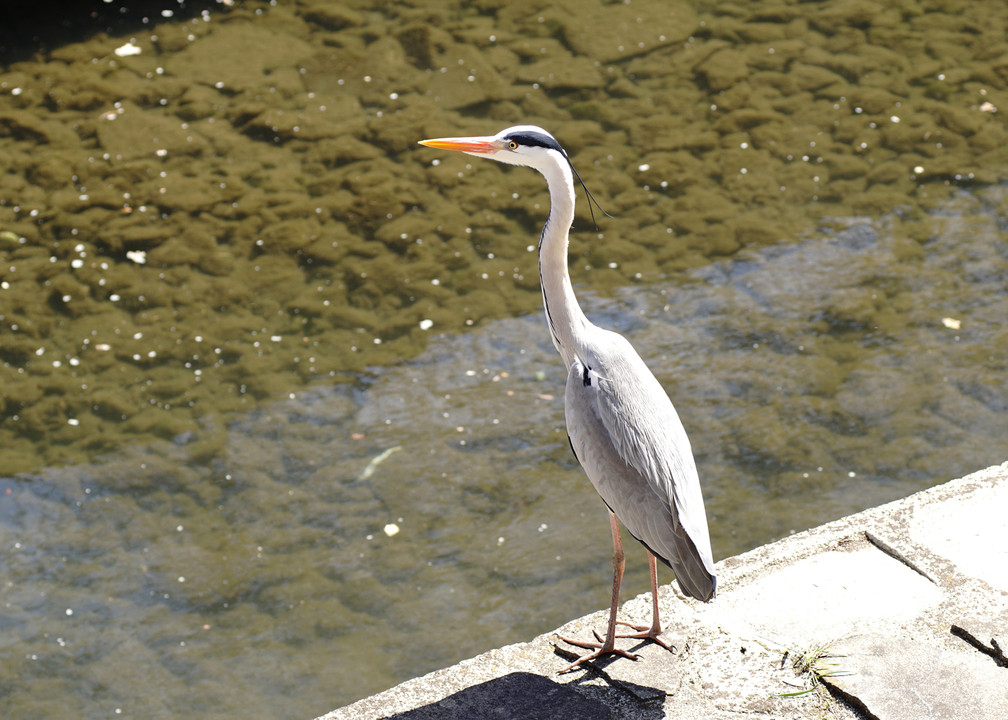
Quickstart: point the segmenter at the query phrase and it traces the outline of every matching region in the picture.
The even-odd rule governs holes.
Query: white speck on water
[[[117,48],[113,51],[116,56],[120,57],[124,57],[138,55],[142,53],[142,49],[138,46],[131,42],[129,42]]]

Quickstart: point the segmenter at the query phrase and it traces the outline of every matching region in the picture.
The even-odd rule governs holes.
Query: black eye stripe
[[[506,138],[511,142],[514,142],[524,146],[549,148],[564,152],[555,139],[538,133],[530,132],[518,132],[510,135]]]

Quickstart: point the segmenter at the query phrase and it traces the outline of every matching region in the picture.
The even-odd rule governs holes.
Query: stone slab
[[[1008,486],[1002,485],[979,488],[969,495],[949,498],[939,503],[925,505],[914,509],[908,528],[910,538],[953,563],[961,574],[980,579],[1004,592],[1008,592]]]
[[[880,720],[956,720],[966,718],[1003,718],[1008,707],[1008,669],[998,666],[988,657],[969,648],[945,629],[935,628],[936,632],[927,632],[927,628],[911,625],[896,632],[858,635],[835,643],[832,649],[839,657],[839,666],[849,674],[829,680],[844,691],[856,697]]]
[[[909,568],[863,540],[856,543],[856,549],[829,550],[798,561],[749,584],[726,591],[718,598],[720,611],[728,615],[735,614],[738,623],[748,623],[765,636],[791,648],[821,645],[849,634],[855,628],[868,628],[883,622],[908,620],[941,601],[940,589]]]

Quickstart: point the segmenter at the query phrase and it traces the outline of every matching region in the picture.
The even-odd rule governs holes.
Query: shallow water
[[[308,717],[493,646],[528,638],[607,603],[610,547],[603,508],[570,454],[563,426],[563,371],[541,320],[533,247],[547,205],[540,177],[413,147],[414,140],[533,120],[556,132],[612,219],[577,219],[571,270],[590,318],[627,334],[669,391],[691,437],[702,480],[716,559],[1005,459],[1008,430],[1008,263],[1005,147],[1004,7],[909,8],[860,17],[854,4],[702,6],[636,3],[582,12],[483,3],[483,11],[251,4],[49,48],[0,72],[0,142],[12,170],[0,178],[0,369],[4,388],[0,419],[0,716],[186,717]],[[626,594],[646,589],[644,554],[630,550]],[[132,36],[140,55],[114,55]]]

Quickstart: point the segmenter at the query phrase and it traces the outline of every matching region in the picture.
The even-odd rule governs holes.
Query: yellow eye
[[[509,141],[508,146],[511,150],[515,150],[518,146],[516,142],[512,140],[513,141]]]

